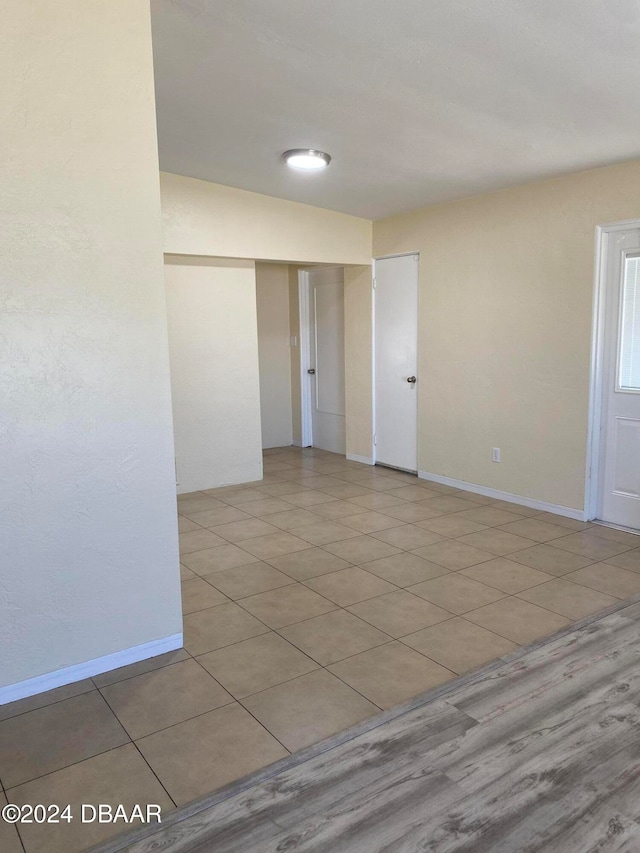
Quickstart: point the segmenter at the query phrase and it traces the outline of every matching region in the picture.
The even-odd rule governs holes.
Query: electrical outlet
[[[492,448],[492,461],[495,462],[499,463],[501,460],[501,453],[500,448],[496,447]]]
[[[290,336],[290,346],[293,347],[297,347],[297,336]]]

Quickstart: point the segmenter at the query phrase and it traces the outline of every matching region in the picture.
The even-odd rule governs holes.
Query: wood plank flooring
[[[152,853],[277,853],[288,850],[303,853],[418,853],[532,853],[537,850],[570,853],[640,851],[640,604],[635,602],[586,620],[552,638],[437,689],[279,763],[169,816],[160,829],[151,827],[95,848],[103,853]]]

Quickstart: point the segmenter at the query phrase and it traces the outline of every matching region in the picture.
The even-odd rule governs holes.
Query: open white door
[[[375,389],[375,444],[376,462],[393,467],[413,472],[417,471],[417,383],[418,295],[418,254],[376,259],[374,271],[375,339],[374,353]]]
[[[596,516],[605,522],[640,530],[640,227],[613,231],[605,235],[606,247],[604,274],[604,329],[602,361],[598,507]]]
[[[303,380],[306,384],[307,393],[303,395],[308,401],[303,416],[307,429],[302,429],[307,439],[302,443],[344,455],[346,451],[345,399],[344,301],[344,270],[340,268],[310,270],[306,274],[306,294],[301,304],[306,305],[307,319],[303,363]],[[301,325],[305,322],[301,315]]]

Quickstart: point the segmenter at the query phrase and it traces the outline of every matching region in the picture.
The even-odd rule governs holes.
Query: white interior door
[[[600,459],[598,518],[611,523],[640,530],[640,228],[612,232],[607,235],[604,340],[603,362],[602,366]]]
[[[312,443],[314,447],[342,454],[346,453],[345,402],[344,308],[344,277],[342,268],[313,270],[308,273],[309,289],[309,311],[310,355],[309,361],[311,402],[312,428]]]
[[[375,333],[374,363],[375,377],[375,448],[376,462],[409,471],[417,471],[417,383],[418,289],[418,254],[376,260],[374,273]]]

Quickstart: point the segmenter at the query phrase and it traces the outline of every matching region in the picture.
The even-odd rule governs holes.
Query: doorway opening
[[[302,447],[311,446],[342,455],[346,453],[345,361],[344,271],[342,266],[299,270],[300,352],[301,420]]]

